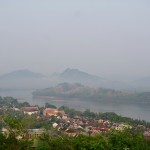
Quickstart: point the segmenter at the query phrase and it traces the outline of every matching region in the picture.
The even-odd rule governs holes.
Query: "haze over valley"
[[[150,104],[150,92],[147,90],[150,88],[148,82],[142,82],[144,80],[138,80],[137,84],[139,85],[135,85],[135,81],[131,82],[130,84],[126,84],[118,81],[118,82],[107,79],[81,71],[77,69],[72,69],[68,68],[61,73],[54,73],[51,75],[46,75],[27,70],[19,70],[8,73],[0,76],[0,96],[12,96],[17,98],[21,101],[27,101],[34,105],[39,104],[37,105],[43,106],[47,102],[55,105],[60,107],[62,105],[68,106],[72,108],[75,108],[79,110],[84,110],[89,107],[92,111],[111,112],[115,112],[124,116],[131,116],[134,118],[140,118],[150,120],[149,115],[148,109]],[[145,89],[143,88],[138,88],[143,86],[144,85]],[[142,84],[142,86],[140,86],[140,81]],[[125,111],[127,107],[128,111]]]
[[[150,1],[131,0],[121,1],[117,0],[111,1],[95,1],[85,0],[81,1],[77,0],[73,2],[68,0],[62,1],[50,1],[30,0],[22,1],[15,0],[10,2],[0,1],[0,16],[1,20],[0,25],[0,96],[13,96],[21,100],[27,100],[34,105],[39,104],[43,105],[45,99],[32,99],[32,96],[37,97],[37,96],[54,97],[64,100],[64,103],[58,102],[57,105],[63,104],[82,109],[88,107],[93,110],[104,111],[113,111],[128,116],[135,114],[133,117],[137,118],[141,117],[145,119],[149,119],[148,114],[150,113],[148,108],[150,99],[150,58],[149,60],[150,52],[150,21],[149,17],[150,11],[149,7]],[[72,88],[65,92],[57,89],[64,89],[65,86]],[[54,102],[49,99],[45,100],[47,101]],[[76,87],[73,91],[72,87]],[[131,101],[133,107],[131,107]]]

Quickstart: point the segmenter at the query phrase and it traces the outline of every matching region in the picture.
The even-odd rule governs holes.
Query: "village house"
[[[28,129],[28,137],[30,138],[34,137],[38,137],[45,133],[47,131],[44,129]]]
[[[146,130],[148,131],[144,131],[143,135],[145,140],[150,141],[150,130]]]
[[[58,116],[59,114],[63,116],[66,116],[64,111],[61,111],[57,109],[50,108],[46,108],[43,112],[43,115],[46,116]]]
[[[10,108],[15,111],[20,111],[20,109],[15,107],[12,107],[14,108]]]
[[[36,106],[31,106],[27,107],[23,107],[22,110],[24,114],[32,115],[33,114],[38,114],[39,112],[39,108]]]
[[[114,123],[111,128],[119,131],[122,131],[126,129],[132,129],[132,126],[128,125],[129,124],[119,123]]]
[[[53,128],[55,128],[59,125],[56,123],[54,123],[52,124]]]

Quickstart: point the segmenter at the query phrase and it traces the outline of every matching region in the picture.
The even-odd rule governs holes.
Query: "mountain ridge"
[[[37,78],[46,77],[44,75],[40,73],[36,73],[27,69],[19,69],[21,70],[16,70],[8,73],[2,74],[4,75],[0,75],[0,79],[9,79],[24,78]]]
[[[84,85],[95,87],[99,87],[115,89],[127,89],[128,87],[132,88],[130,86],[125,84],[118,81],[113,81],[106,79],[105,78],[90,74],[83,71],[81,71],[78,69],[72,69],[68,68],[66,69],[61,73],[57,73],[56,76],[53,74],[53,78],[57,79],[59,82],[59,83],[63,82],[74,83],[80,83]]]
[[[52,75],[46,76],[40,73],[36,73],[32,71],[25,69],[18,70],[14,71],[1,75],[0,76],[0,88],[14,88],[18,87],[19,90],[20,86],[22,88],[24,88],[25,85],[28,89],[28,86],[31,87],[32,87],[37,89],[52,86],[54,86],[60,83],[66,82],[71,83],[78,83],[82,84],[86,86],[94,87],[98,87],[112,89],[118,90],[133,91],[145,91],[143,90],[147,91],[150,90],[150,87],[149,82],[144,81],[138,82],[140,83],[131,82],[128,84],[117,81],[113,81],[108,79],[87,73],[78,69],[74,69],[68,68],[66,69],[60,73],[53,73]],[[33,85],[33,86],[29,86],[31,85]]]
[[[68,68],[66,69],[61,73],[59,74],[60,76],[66,78],[64,77],[69,77],[84,78],[92,78],[90,77],[97,79],[104,79],[95,75],[92,75],[88,73],[81,71],[78,69],[74,69]]]

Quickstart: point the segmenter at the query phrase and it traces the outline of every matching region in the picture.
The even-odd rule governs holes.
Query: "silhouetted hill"
[[[40,78],[45,76],[39,73],[36,73],[29,70],[16,70],[18,71],[14,71],[0,76],[0,80],[4,80],[9,79],[7,80],[11,79],[15,79],[28,78]]]
[[[72,79],[77,80],[101,80],[99,79],[103,80],[103,79],[97,76],[88,74],[88,73],[83,72],[77,69],[71,69],[69,68],[65,70],[59,75],[61,78],[68,79],[74,80]]]
[[[7,90],[8,89],[29,89],[44,88],[46,84],[44,84],[48,82],[46,81],[45,80],[46,77],[43,74],[37,73],[27,70],[16,70],[18,71],[13,71],[11,72],[0,76],[0,88],[3,89]]]
[[[58,81],[57,83],[65,82],[72,83],[80,83],[84,85],[96,87],[108,88],[120,90],[121,89],[127,89],[131,88],[130,86],[123,83],[117,81],[113,81],[105,79],[101,77],[95,76],[97,75],[92,75],[85,72],[81,71],[77,69],[73,69],[67,68],[69,69],[64,70],[62,73],[51,76],[56,79],[54,80]]]

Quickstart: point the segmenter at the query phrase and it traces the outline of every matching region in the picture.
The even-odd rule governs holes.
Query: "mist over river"
[[[74,109],[83,111],[87,109],[89,109],[94,112],[114,112],[120,115],[137,119],[143,120],[150,121],[150,103],[132,103],[126,102],[122,103],[116,102],[105,102],[99,101],[101,102],[89,101],[84,101],[77,99],[68,99],[62,100],[52,99],[54,100],[39,98],[32,98],[32,94],[33,90],[21,90],[17,91],[0,91],[0,96],[11,96],[18,99],[19,102],[23,102],[26,101],[30,103],[31,105],[35,105],[44,106],[46,102],[50,102],[49,103],[57,106],[58,107],[63,106],[61,105],[68,106],[71,108],[75,108]]]

